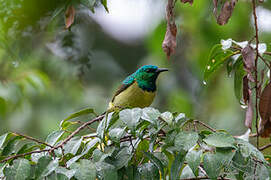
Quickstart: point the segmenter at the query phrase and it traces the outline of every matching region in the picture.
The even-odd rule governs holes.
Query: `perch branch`
[[[50,149],[36,150],[29,152],[21,154],[17,154],[17,155],[10,156],[0,161],[0,163],[6,162],[6,161],[20,157],[24,157],[24,156],[36,153],[46,152],[53,153],[53,151],[59,148],[63,149],[63,146],[73,137],[86,127],[91,124],[97,121],[99,121],[103,119],[104,115],[101,115],[97,117],[87,122],[86,122],[80,126],[58,145],[57,146],[53,146],[49,145]],[[40,141],[30,137],[23,135],[21,136],[26,137],[27,137],[27,139],[33,140],[33,141],[44,144],[45,143],[41,142]]]

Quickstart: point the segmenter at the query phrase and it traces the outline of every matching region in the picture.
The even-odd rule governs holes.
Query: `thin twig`
[[[260,151],[262,151],[270,147],[271,147],[271,143],[266,145],[265,145],[259,148]]]
[[[53,151],[59,148],[63,149],[63,146],[73,137],[77,134],[83,129],[87,126],[97,121],[101,121],[99,120],[103,119],[104,115],[101,115],[97,117],[87,122],[86,122],[79,127],[71,134],[58,145],[56,146],[52,146],[51,148],[47,149],[40,150],[36,150],[29,152],[21,154],[17,154],[17,155],[10,156],[0,161],[0,163],[6,162],[6,161],[20,157],[24,157],[24,156],[36,153],[46,152],[53,153],[55,152]]]
[[[258,134],[258,89],[259,91],[258,82],[258,74],[257,67],[259,54],[258,49],[259,42],[258,31],[258,27],[256,11],[256,0],[252,0],[253,15],[254,19],[255,33],[256,44],[256,48],[255,65],[255,80],[256,90],[256,94],[255,98],[256,100],[255,104],[256,118],[256,133]],[[258,135],[256,141],[257,147],[258,149],[259,147],[259,137]]]
[[[194,122],[199,124],[209,129],[214,132],[216,132],[216,130],[212,128],[208,125],[198,120],[194,120]]]
[[[201,176],[203,177],[188,178],[183,178],[179,180],[197,180],[206,179],[210,179],[210,177],[206,176]],[[229,178],[225,178],[219,177],[216,179],[221,180],[231,180]]]
[[[14,132],[13,133],[14,135],[23,137],[23,138],[36,142],[40,144],[42,144],[49,147],[53,148],[53,146],[49,144],[46,143],[34,138],[20,133]]]

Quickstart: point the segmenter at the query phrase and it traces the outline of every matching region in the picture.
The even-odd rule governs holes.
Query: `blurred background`
[[[95,5],[95,14],[87,7],[79,3],[74,5],[76,10],[75,21],[70,30],[65,29],[65,15],[63,10],[66,0],[0,0],[0,133],[11,131],[16,131],[44,139],[49,132],[58,129],[60,121],[71,113],[87,107],[93,107],[98,114],[104,112],[115,91],[125,77],[141,66],[147,64],[152,64],[162,67],[167,67],[171,70],[158,78],[158,94],[152,106],[162,111],[183,112],[188,116],[207,122],[212,126],[219,129],[225,129],[234,135],[241,135],[247,130],[244,126],[244,112],[234,95],[233,78],[227,75],[224,67],[204,86],[203,82],[203,73],[211,48],[221,40],[231,38],[237,41],[249,40],[254,35],[251,12],[251,4],[244,0],[238,1],[232,17],[226,26],[218,26],[212,13],[213,9],[212,1],[195,1],[193,5],[176,3],[176,23],[178,27],[177,48],[175,53],[168,61],[161,47],[166,29],[165,14],[166,0],[108,0],[109,14],[100,3]],[[271,39],[271,1],[267,0],[257,8],[259,21],[260,41],[268,43]]]

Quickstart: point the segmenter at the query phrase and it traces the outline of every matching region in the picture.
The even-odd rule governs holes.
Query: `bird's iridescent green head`
[[[157,66],[151,65],[147,65],[140,67],[137,71],[128,77],[122,82],[124,83],[128,83],[132,81],[136,80],[136,81],[141,89],[149,91],[155,91],[156,89],[156,83],[155,83],[158,76],[161,72],[168,71],[168,69],[162,68],[158,68]]]

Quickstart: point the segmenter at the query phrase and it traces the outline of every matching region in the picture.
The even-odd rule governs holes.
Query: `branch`
[[[46,152],[51,153],[53,153],[53,151],[59,148],[62,148],[63,150],[63,146],[73,137],[86,127],[91,124],[97,121],[99,121],[103,119],[104,115],[101,115],[97,117],[87,122],[86,122],[79,127],[71,134],[58,145],[56,146],[52,146],[48,144],[47,145],[48,146],[52,148],[40,150],[36,150],[21,154],[17,154],[17,155],[10,156],[0,161],[0,163],[6,162],[6,161],[20,157],[24,157],[24,156],[36,153]],[[31,137],[23,135],[21,135],[17,133],[17,134],[26,138],[42,144],[44,144],[43,142],[40,141]],[[45,142],[45,146],[46,144]]]
[[[179,180],[196,180],[207,179],[211,179],[207,176],[202,176],[202,177],[188,178],[183,178]],[[231,180],[229,178],[225,178],[219,177],[216,179],[221,180]]]
[[[208,125],[198,120],[194,120],[194,122],[199,124],[205,127],[214,132],[215,132],[217,131]]]
[[[258,49],[259,42],[258,31],[257,17],[256,12],[256,0],[252,0],[253,15],[254,19],[255,32],[256,44],[256,48],[255,65],[255,80],[256,90],[256,94],[255,98],[256,100],[255,104],[256,116],[256,133],[258,134],[258,101],[259,97],[258,96],[258,92],[260,87],[258,87],[258,82],[257,67],[259,54]],[[259,148],[259,136],[257,136],[257,140],[256,138],[257,144],[257,148]]]
[[[266,145],[265,145],[259,148],[260,151],[262,151],[270,147],[271,147],[271,143]]]
[[[40,144],[42,144],[49,147],[53,148],[53,146],[51,145],[41,141],[32,137],[25,135],[19,133],[13,132],[14,135],[24,137],[26,139],[36,142]]]

